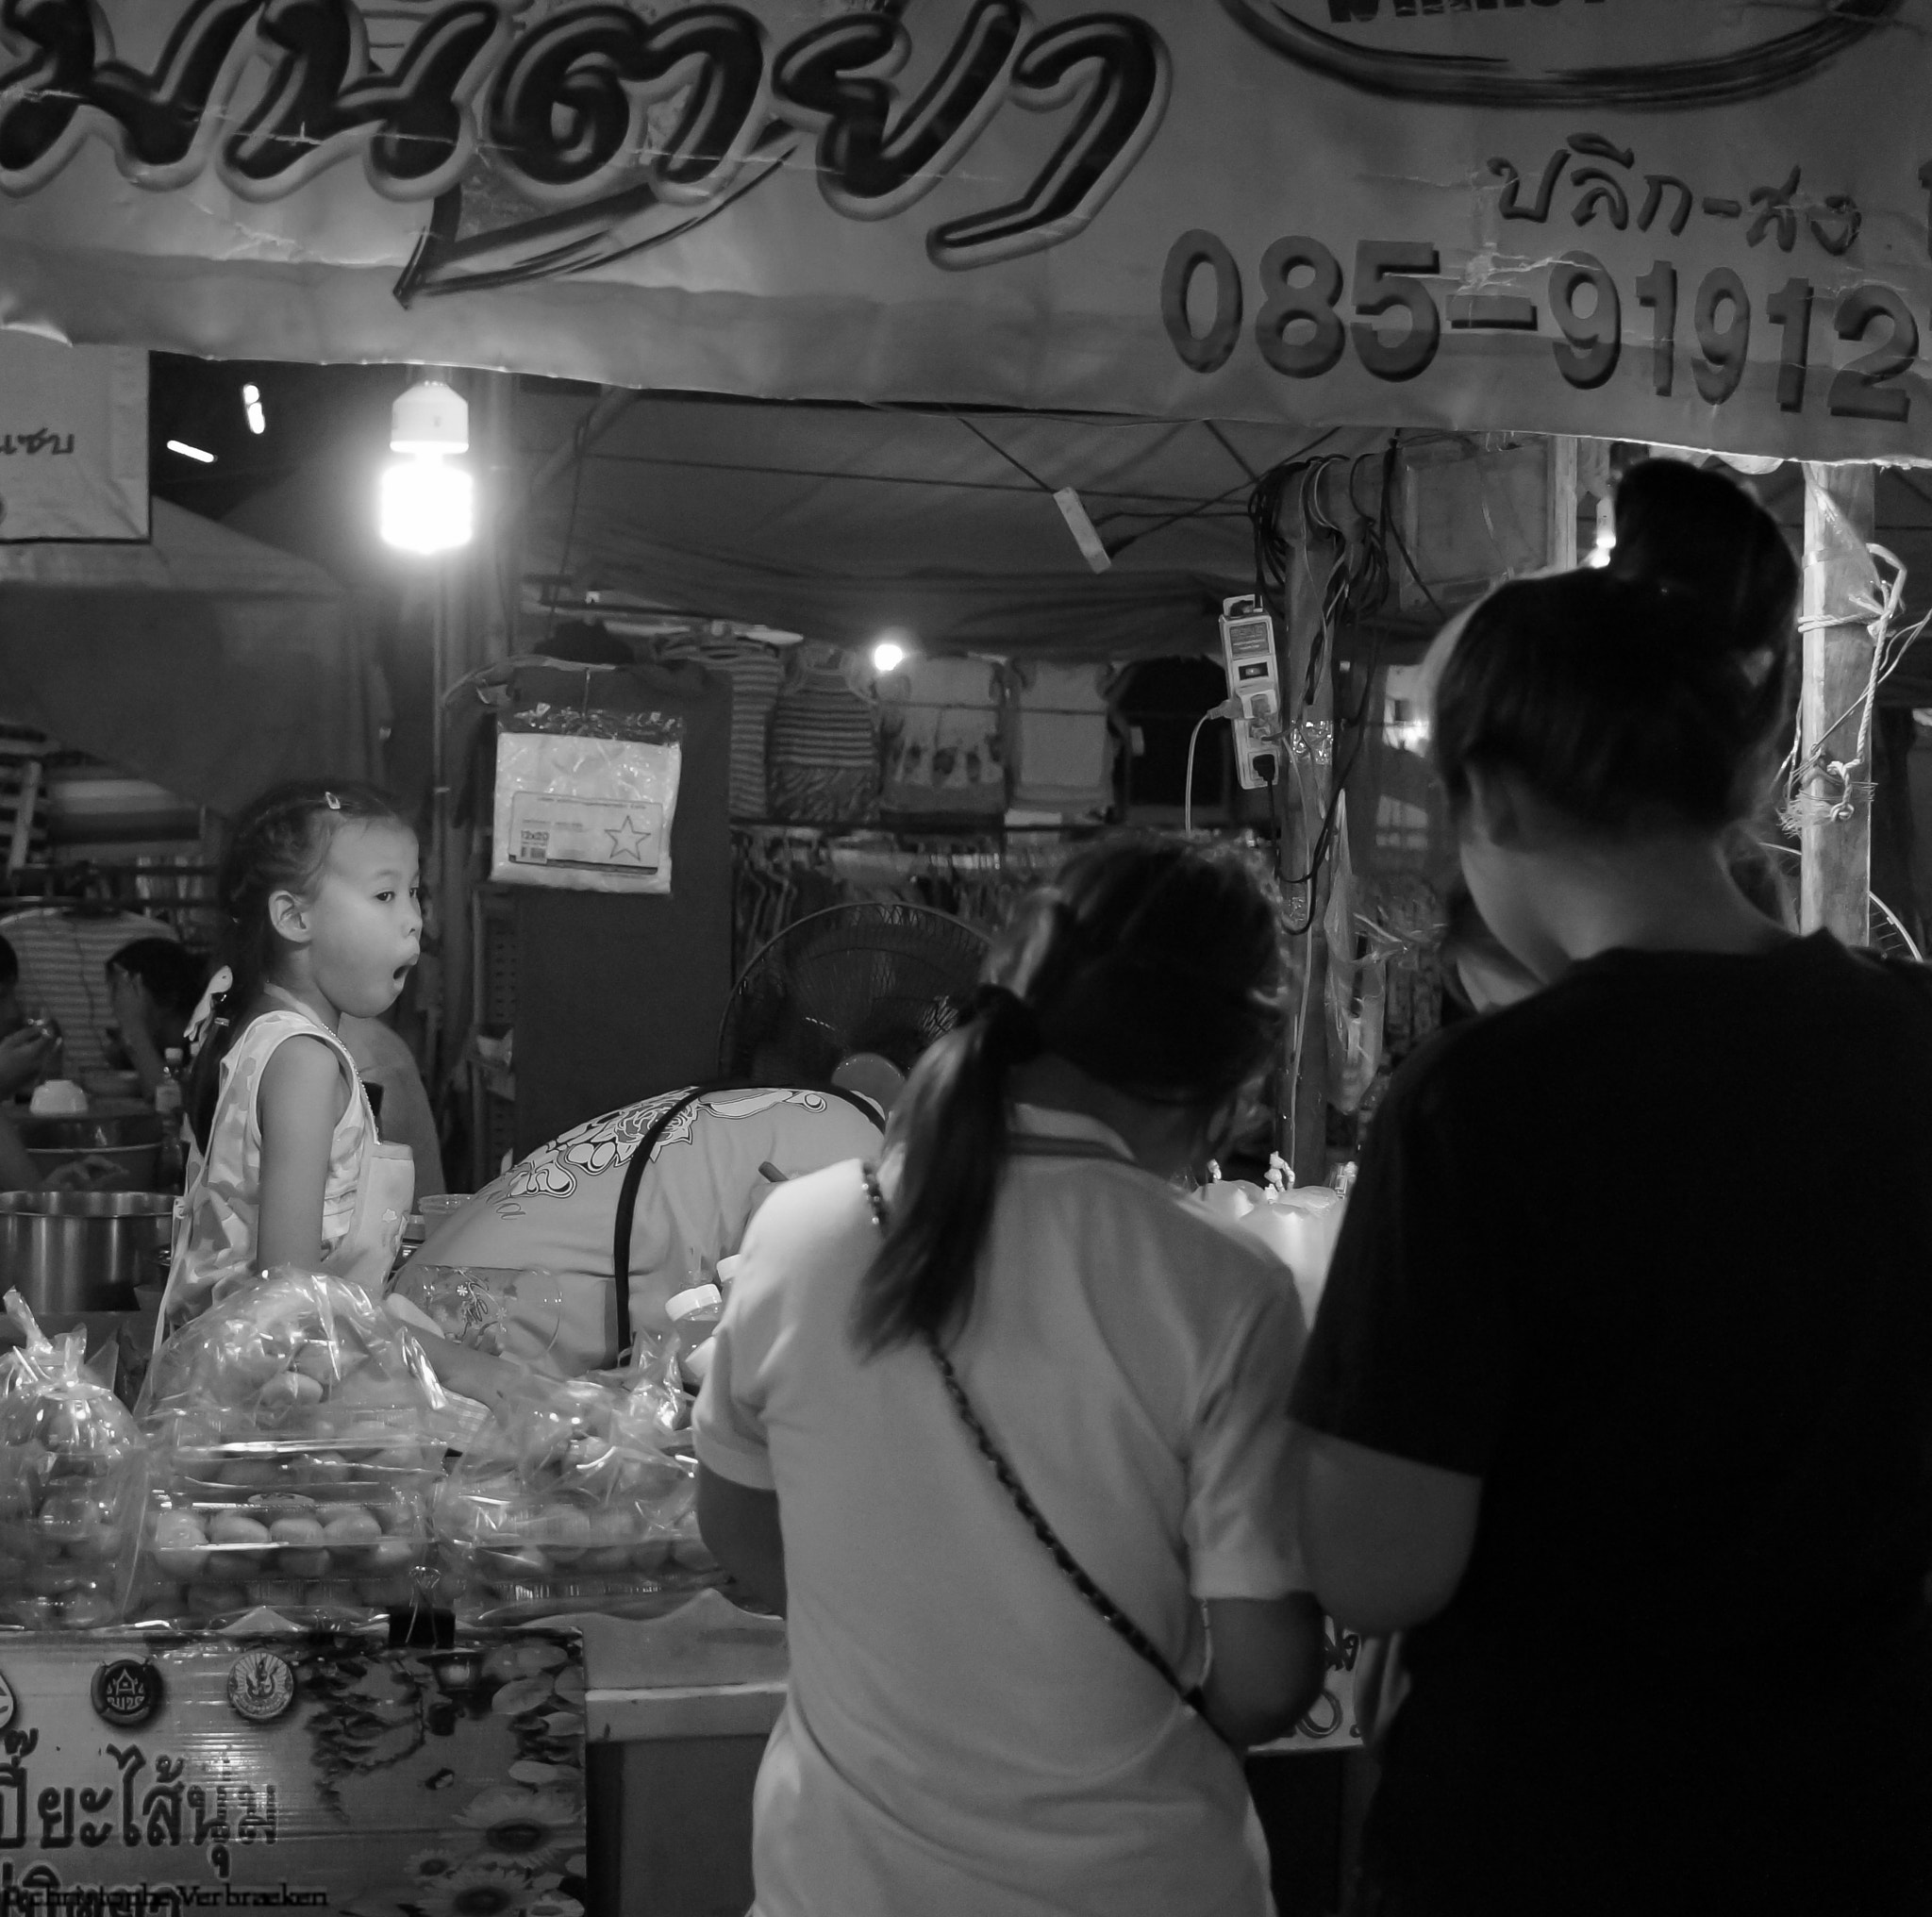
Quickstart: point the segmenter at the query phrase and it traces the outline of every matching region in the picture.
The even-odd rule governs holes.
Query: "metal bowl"
[[[160,1146],[157,1144],[97,1148],[90,1151],[29,1149],[28,1156],[44,1183],[62,1167],[85,1164],[88,1175],[76,1181],[84,1190],[119,1192],[150,1192],[158,1181]]]
[[[58,1168],[92,1159],[98,1174],[87,1181],[93,1190],[140,1192],[151,1190],[157,1179],[162,1126],[161,1115],[152,1108],[135,1101],[98,1102],[86,1114],[28,1116],[18,1124],[23,1142],[43,1183]]]
[[[0,1287],[16,1286],[36,1313],[129,1310],[137,1309],[134,1287],[158,1280],[172,1237],[174,1200],[164,1193],[97,1192],[0,1192]]]
[[[64,1152],[75,1156],[90,1152],[159,1143],[162,1132],[161,1115],[151,1107],[133,1101],[102,1101],[82,1114],[29,1115],[17,1122],[23,1143],[31,1151]]]

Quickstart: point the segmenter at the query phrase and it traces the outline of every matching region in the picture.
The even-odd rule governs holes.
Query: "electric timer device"
[[[1237,775],[1241,788],[1252,790],[1274,786],[1279,775],[1278,747],[1283,725],[1282,698],[1273,621],[1257,598],[1251,595],[1224,599],[1220,623],[1224,670],[1231,698],[1240,709],[1232,721]]]

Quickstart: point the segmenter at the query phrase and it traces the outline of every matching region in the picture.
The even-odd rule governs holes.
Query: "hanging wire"
[[[554,634],[562,593],[568,587],[572,553],[577,524],[584,473],[588,458],[588,432],[593,408],[578,421],[573,431],[572,489],[558,569],[559,590],[552,595],[545,625],[543,644],[546,650]]]
[[[1369,625],[1371,642],[1364,689],[1353,713],[1339,714],[1332,740],[1338,744],[1344,730],[1354,733],[1348,756],[1332,766],[1329,799],[1307,856],[1307,869],[1298,875],[1281,875],[1285,890],[1311,890],[1333,848],[1342,794],[1364,743],[1381,658],[1382,634],[1369,621],[1386,603],[1393,583],[1387,542],[1396,539],[1394,507],[1401,438],[1398,432],[1380,454],[1365,454],[1348,462],[1347,493],[1358,523],[1349,530],[1330,515],[1320,494],[1324,474],[1344,461],[1339,455],[1309,463],[1300,472],[1302,523],[1340,542],[1318,598],[1319,625],[1301,701],[1303,709],[1311,701],[1316,682],[1315,664],[1332,649],[1334,635],[1346,625]],[[1280,467],[1264,475],[1251,499],[1251,518],[1255,520],[1257,571],[1271,583],[1277,575],[1285,623],[1290,542],[1279,531],[1280,503],[1294,475]],[[1365,512],[1357,493],[1358,471],[1380,460],[1381,496],[1377,509]],[[1307,790],[1295,741],[1284,741],[1301,796],[1302,817],[1307,817]],[[1297,932],[1306,933],[1313,924],[1312,908]],[[1271,500],[1274,519],[1264,525]]]
[[[1871,902],[1884,915],[1907,948],[1914,961],[1924,963],[1924,956],[1917,943],[1886,901],[1875,893],[1871,893]]]

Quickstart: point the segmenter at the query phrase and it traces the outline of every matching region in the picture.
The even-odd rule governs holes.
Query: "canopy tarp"
[[[1257,474],[1301,450],[1372,456],[1388,437],[1089,416],[909,410],[641,395],[540,496],[525,566],[577,605],[589,594],[773,626],[840,643],[860,644],[896,628],[928,650],[1122,659],[1212,649],[1222,597],[1255,590],[1254,542],[1245,504]],[[517,408],[520,452],[529,470],[564,446],[592,409],[585,398],[523,396]],[[1105,574],[1091,572],[1052,494],[1071,486],[1116,558]]]
[[[732,7],[591,0],[39,0],[0,9],[0,323],[72,341],[148,343],[213,357],[486,365],[631,386],[798,397],[1053,406],[1324,426],[1339,422],[1576,433],[1828,459],[1932,454],[1932,397],[1920,340],[1929,294],[1921,100],[1929,0],[1547,1],[1283,0],[741,0]]]
[[[150,542],[0,545],[0,707],[8,716],[217,811],[231,815],[265,786],[294,776],[369,777],[375,772],[382,697],[348,594],[321,568],[156,499]]]

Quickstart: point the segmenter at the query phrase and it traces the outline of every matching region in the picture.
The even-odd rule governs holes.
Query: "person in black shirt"
[[[1436,696],[1436,747],[1475,907],[1544,990],[1441,1035],[1399,1071],[1376,1121],[1295,1392],[1303,1538],[1317,1592],[1344,1625],[1404,1637],[1411,1687],[1389,1730],[1357,1903],[1366,1917],[1712,1917],[1932,1911],[1932,992],[1923,973],[1776,926],[1746,902],[1725,867],[1724,833],[1753,808],[1790,727],[1797,569],[1771,521],[1728,479],[1678,463],[1650,462],[1624,480],[1615,566],[1506,584],[1455,639]]]

